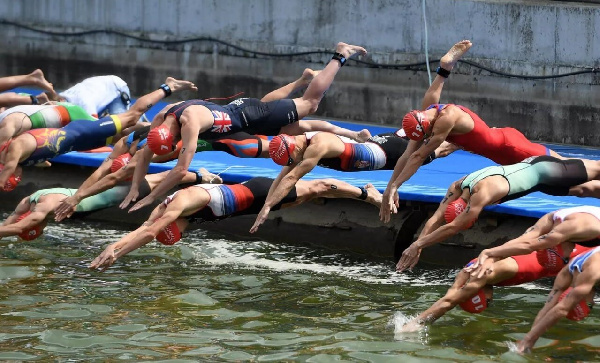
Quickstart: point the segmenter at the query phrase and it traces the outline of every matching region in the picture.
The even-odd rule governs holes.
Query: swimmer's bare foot
[[[27,75],[31,83],[31,85],[35,86],[48,92],[54,92],[53,85],[45,79],[43,72],[39,69],[37,69],[28,75]]]
[[[435,150],[436,159],[437,158],[445,157],[457,150],[461,149],[460,147],[452,143],[445,141]]]
[[[382,200],[382,195],[370,182],[363,187],[366,189],[367,193],[367,197],[366,202],[376,206],[378,208],[382,207],[381,206]]]
[[[45,161],[34,165],[35,167],[46,168],[51,167],[52,165],[49,161]]]
[[[463,40],[452,46],[452,47],[440,60],[440,67],[446,70],[451,71],[459,59],[469,50],[472,45],[471,41],[467,40]]]
[[[38,104],[41,105],[45,104],[50,101],[49,98],[46,93],[42,93],[36,96],[37,101],[38,99]]]
[[[303,72],[300,81],[303,85],[307,86],[321,71],[315,71],[309,68],[306,68]]]
[[[171,77],[167,77],[165,81],[165,84],[169,86],[172,92],[191,90],[197,91],[198,89],[195,84],[189,81],[182,80],[178,80]]]
[[[336,47],[336,51],[337,53],[341,53],[347,59],[348,59],[357,53],[361,55],[366,55],[367,53],[366,49],[362,47],[354,45],[350,45],[342,42],[339,42]]]
[[[364,129],[356,133],[355,140],[356,141],[362,143],[366,142],[372,136],[369,130],[368,129]]]
[[[204,168],[199,168],[198,172],[202,177],[202,183],[205,184],[222,184],[223,182],[222,178],[219,176],[210,172]]]

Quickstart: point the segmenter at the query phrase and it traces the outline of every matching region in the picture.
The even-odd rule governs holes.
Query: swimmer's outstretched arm
[[[166,212],[167,207],[163,204],[159,204],[154,210],[148,220],[144,224],[134,231],[128,234],[117,242],[110,245],[97,257],[92,261],[89,267],[91,269],[96,269],[103,271],[114,264],[117,259],[142,246],[152,241],[160,231],[178,218],[181,212],[172,207],[170,212]]]
[[[303,159],[290,169],[288,167],[284,167],[281,172],[276,181],[279,183],[275,187],[275,181],[272,185],[263,207],[259,213],[253,225],[250,230],[250,234],[256,232],[258,228],[267,218],[271,208],[281,201],[290,191],[296,183],[299,180],[305,175],[314,169],[314,168],[327,151],[323,148],[314,147],[315,144],[312,144],[313,147],[309,147],[305,150]]]
[[[549,300],[539,314],[531,329],[519,343],[517,348],[519,352],[527,352],[531,350],[541,335],[563,318],[582,300],[586,298],[591,292],[595,284],[600,278],[600,269],[593,269],[590,268],[579,275],[575,286],[563,300],[559,301],[561,293],[566,290],[570,284],[565,284],[566,279],[561,279],[558,287],[555,281]],[[566,270],[569,266],[565,266],[562,270]]]
[[[116,158],[128,151],[124,137],[115,144],[115,145],[112,151],[102,163],[82,184],[78,189],[75,194],[63,200],[59,206],[54,211],[56,221],[60,221],[71,216],[74,212],[78,203],[84,198],[101,192],[108,189],[114,185],[109,186],[105,189],[101,190],[93,187],[106,176],[110,174],[110,170],[113,162]]]
[[[404,251],[400,260],[396,266],[396,271],[401,272],[407,269],[412,269],[417,263],[422,249],[441,242],[467,228],[472,223],[473,219],[477,219],[483,208],[486,204],[479,201],[479,193],[475,193],[464,212],[459,215],[450,223],[441,226],[432,232],[425,236],[421,237],[414,242]]]

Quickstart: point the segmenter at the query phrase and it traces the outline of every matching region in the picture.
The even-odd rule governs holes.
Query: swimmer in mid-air
[[[501,165],[507,165],[517,163],[532,156],[550,155],[561,159],[557,153],[540,144],[531,142],[519,131],[513,128],[491,128],[475,113],[463,106],[448,104],[438,104],[442,88],[446,78],[462,55],[468,51],[472,43],[466,39],[453,46],[445,56],[441,58],[438,74],[426,94],[421,110],[414,110],[406,114],[402,121],[402,126],[411,141],[403,155],[398,161],[384,194],[384,200],[380,213],[381,221],[388,222],[392,213],[396,213],[399,203],[397,191],[403,183],[413,176],[429,155],[446,140],[465,150],[488,158]]]
[[[128,205],[130,201],[137,200],[136,184],[146,174],[152,153],[158,154],[173,151],[178,140],[182,139],[182,147],[177,164],[172,170],[172,175],[160,186],[148,196],[137,202],[129,211],[133,211],[151,203],[159,195],[166,193],[189,167],[196,150],[198,135],[208,132],[218,135],[229,132],[244,131],[269,135],[259,130],[265,130],[276,133],[284,126],[291,124],[315,112],[324,94],[332,83],[336,74],[350,57],[356,54],[366,54],[366,50],[361,47],[339,42],[333,57],[326,67],[313,78],[302,97],[265,102],[255,99],[237,99],[225,107],[198,100],[177,105],[167,112],[164,120],[154,118],[153,127],[148,136],[148,148],[144,148],[143,156],[139,161],[134,174],[132,190],[122,205]]]

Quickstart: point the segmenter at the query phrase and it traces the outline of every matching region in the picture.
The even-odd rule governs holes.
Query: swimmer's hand
[[[116,256],[114,244],[111,244],[97,257],[92,261],[89,267],[91,269],[95,269],[101,272],[105,271],[108,268],[113,265],[116,261],[118,257]]]
[[[408,269],[411,270],[417,263],[419,259],[421,251],[417,243],[413,243],[403,251],[401,259],[398,262],[396,266],[396,272],[402,272]]]
[[[522,354],[527,354],[531,353],[531,349],[533,344],[529,343],[525,338],[517,343],[517,353]]]
[[[189,81],[183,80],[178,80],[174,78],[170,77],[166,77],[165,84],[168,85],[172,92],[182,91],[189,90],[197,91],[198,89],[194,83]]]
[[[136,202],[139,195],[138,189],[132,184],[131,188],[128,194],[123,201],[119,206],[119,208],[124,209],[128,207],[132,202]]]
[[[70,196],[63,200],[60,205],[56,207],[54,211],[55,215],[55,221],[60,222],[66,218],[70,218],[75,211],[76,207],[79,202],[75,196]]]
[[[151,204],[155,200],[153,199],[155,198],[150,195],[147,196],[138,202],[132,207],[129,210],[130,213],[140,209]]]
[[[254,224],[253,225],[250,230],[250,233],[255,233],[258,229],[258,227],[264,223],[267,218],[270,211],[270,207],[264,205],[257,217]]]
[[[490,257],[487,252],[487,250],[483,250],[480,254],[476,261],[471,265],[464,268],[465,272],[469,273],[474,277],[481,278],[487,274],[491,274],[494,270],[494,265],[495,259]]]
[[[385,191],[382,197],[382,202],[379,215],[381,222],[388,223],[391,219],[391,213],[396,214],[399,207],[399,197],[397,192],[397,188],[388,186]]]

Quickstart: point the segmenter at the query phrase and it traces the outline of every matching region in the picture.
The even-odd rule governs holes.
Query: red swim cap
[[[291,155],[295,149],[296,145],[295,138],[291,136],[285,134],[281,134],[276,136],[270,141],[269,146],[269,154],[272,159],[275,163],[279,165],[286,166],[291,165],[294,161]]]
[[[156,237],[158,241],[165,245],[173,245],[181,239],[182,235],[180,230],[175,221],[174,221],[160,231]]]
[[[564,250],[560,244],[555,247],[536,251],[536,257],[539,264],[545,269],[550,272],[558,272],[565,266],[565,262],[563,259]]]
[[[158,155],[162,155],[167,154],[173,151],[173,145],[174,135],[170,131],[169,127],[163,124],[161,126],[151,129],[147,137],[147,144],[154,153]]]
[[[116,172],[122,168],[129,163],[131,159],[131,155],[128,153],[126,153],[121,155],[114,159],[111,165],[110,171],[112,173]]]
[[[459,304],[462,309],[470,313],[477,314],[482,312],[487,308],[488,304],[486,296],[484,290],[480,289],[477,293],[465,301]]]
[[[454,201],[449,203],[444,213],[445,222],[450,223],[456,219],[467,207],[467,202],[463,198],[459,198]],[[477,219],[475,217],[468,225],[465,229],[471,228]]]
[[[424,139],[427,134],[430,127],[430,121],[426,119],[422,111],[417,110],[413,110],[405,115],[402,120],[402,127],[406,134],[408,138],[412,140],[419,141]]]
[[[26,230],[17,235],[22,239],[28,241],[34,240],[43,234],[43,230],[45,226],[41,223],[40,223]],[[28,211],[17,218],[16,222],[18,222],[22,220],[31,214],[31,211]]]
[[[4,191],[8,192],[13,191],[20,182],[22,177],[18,176],[17,177],[14,173],[9,176],[9,177],[4,185],[1,189]],[[4,165],[0,163],[0,172],[4,169]]]
[[[591,308],[587,304],[585,300],[581,300],[572,310],[570,310],[566,317],[571,320],[578,321],[582,320],[590,314]],[[563,292],[559,298],[559,302],[565,298],[571,291],[573,287],[569,287],[568,289]]]

